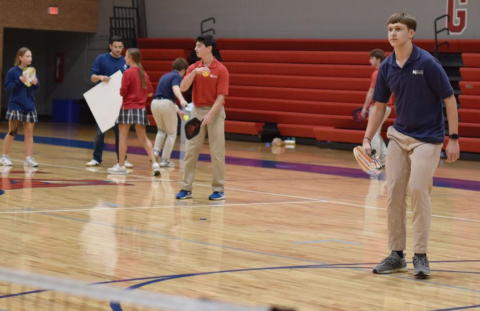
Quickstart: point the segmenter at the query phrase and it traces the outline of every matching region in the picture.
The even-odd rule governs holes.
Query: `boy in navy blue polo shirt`
[[[95,83],[104,82],[108,83],[110,79],[109,77],[119,70],[123,73],[127,68],[124,56],[121,54],[124,47],[123,38],[119,36],[111,36],[109,47],[111,52],[102,54],[97,57],[91,69],[91,81]],[[87,168],[101,165],[104,142],[104,136],[97,124],[96,129],[96,135],[94,139],[94,146],[93,159],[86,164]],[[113,128],[115,136],[115,145],[117,157],[117,162],[118,164],[119,148],[119,134],[118,125],[116,124]],[[132,164],[126,160],[125,165],[126,168],[133,168],[133,164]]]
[[[431,207],[429,195],[433,184],[433,176],[439,161],[445,134],[442,100],[445,104],[449,127],[450,138],[446,147],[447,163],[455,162],[459,157],[457,104],[452,87],[445,72],[438,61],[427,52],[415,46],[412,42],[416,29],[416,20],[411,16],[404,13],[395,13],[388,20],[388,38],[395,51],[381,64],[378,74],[373,99],[376,102],[368,123],[363,145],[367,153],[371,155],[371,140],[383,118],[390,95],[394,93],[396,100],[396,117],[394,125],[388,129],[387,136],[390,140],[386,161],[388,188],[388,206],[387,210],[388,224],[389,248],[392,253],[373,269],[374,273],[408,272],[404,251],[406,247],[406,233],[407,185],[412,199],[413,225],[414,277],[425,278],[430,275],[429,263],[426,255],[430,229]]]
[[[172,71],[162,76],[159,81],[151,106],[151,110],[157,126],[158,130],[155,141],[154,148],[154,152],[157,159],[160,157],[160,152],[163,148],[163,151],[160,162],[160,167],[174,167],[174,163],[169,160],[174,146],[177,134],[177,113],[182,119],[185,114],[175,103],[175,98],[178,98],[181,106],[185,107],[187,103],[182,94],[180,87],[181,81],[189,66],[187,61],[182,58],[176,58],[172,64]]]

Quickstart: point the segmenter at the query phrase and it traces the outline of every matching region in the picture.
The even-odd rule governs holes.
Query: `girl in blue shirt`
[[[4,139],[3,146],[3,152],[0,163],[5,166],[12,166],[12,163],[8,155],[12,142],[18,131],[20,122],[23,124],[24,136],[25,156],[24,167],[37,167],[38,165],[32,156],[33,142],[33,133],[34,125],[38,120],[35,104],[35,94],[39,89],[40,85],[36,76],[31,80],[23,74],[24,69],[31,65],[32,61],[32,53],[28,48],[23,47],[18,50],[15,58],[14,67],[10,69],[5,79],[4,89],[10,92],[6,117],[9,121],[9,129]]]

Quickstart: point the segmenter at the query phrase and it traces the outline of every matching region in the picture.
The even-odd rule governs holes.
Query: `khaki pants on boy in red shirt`
[[[195,137],[187,141],[186,148],[187,149],[184,161],[185,163],[183,183],[182,190],[192,191],[194,178],[197,166],[198,158],[206,135],[208,130],[209,143],[212,166],[213,170],[212,175],[212,187],[213,191],[223,192],[225,183],[225,111],[223,105],[218,112],[206,126],[202,126],[199,134]],[[206,106],[204,107],[195,107],[192,112],[191,117],[196,117],[201,120],[210,110],[213,106]]]

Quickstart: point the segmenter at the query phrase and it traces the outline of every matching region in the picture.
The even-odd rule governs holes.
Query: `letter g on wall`
[[[447,27],[450,31],[450,35],[458,35],[462,34],[467,27],[467,8],[468,0],[446,0],[447,4],[447,13],[449,16],[449,20],[447,23]]]

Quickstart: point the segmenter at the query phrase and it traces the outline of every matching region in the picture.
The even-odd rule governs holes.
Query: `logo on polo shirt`
[[[423,70],[413,70],[412,74],[413,73],[415,75],[423,75],[424,74]]]
[[[215,78],[215,79],[219,77],[216,75],[211,74],[210,76],[211,78]]]

